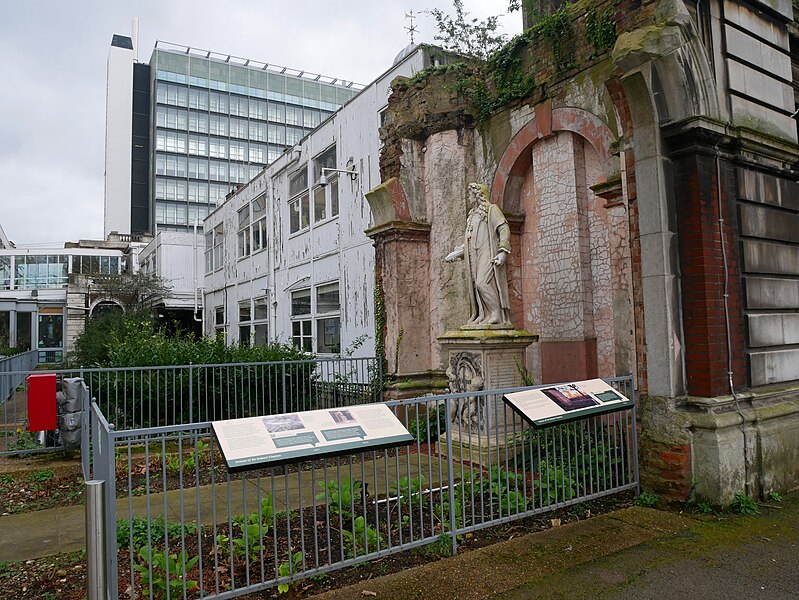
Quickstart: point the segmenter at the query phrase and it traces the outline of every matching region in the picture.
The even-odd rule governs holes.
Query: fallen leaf
[[[561,524],[561,519],[557,518],[552,518],[554,519],[550,519],[551,527],[559,527]]]
[[[361,595],[367,597],[377,597],[378,594],[375,592],[367,590],[362,590]]]

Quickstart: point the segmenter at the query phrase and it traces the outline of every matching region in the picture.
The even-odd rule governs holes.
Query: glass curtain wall
[[[249,182],[265,165],[273,161],[357,93],[356,89],[271,71],[264,68],[240,65],[188,53],[156,49],[151,60],[152,138],[155,142],[151,204],[156,228],[162,230],[186,231],[205,218],[237,184]]]

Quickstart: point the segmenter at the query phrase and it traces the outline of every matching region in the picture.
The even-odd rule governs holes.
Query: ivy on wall
[[[610,9],[606,9],[601,14],[597,12],[595,8],[591,8],[586,12],[585,21],[587,35],[594,51],[591,58],[595,58],[605,51],[613,47],[617,38],[616,29],[616,24]]]

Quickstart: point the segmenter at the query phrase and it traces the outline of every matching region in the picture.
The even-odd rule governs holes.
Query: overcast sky
[[[0,224],[9,238],[20,246],[62,245],[64,241],[102,238],[106,63],[113,33],[130,36],[133,17],[139,17],[139,60],[148,62],[156,39],[346,79],[366,85],[389,67],[397,53],[408,44],[406,11],[418,13],[416,41],[433,42],[434,20],[422,11],[436,7],[452,13],[451,0],[249,0],[149,0],[136,2],[119,0],[4,0],[0,30]],[[504,12],[508,0],[465,0],[464,5],[474,18]],[[504,20],[504,32],[511,36],[521,31],[521,15],[515,12]]]

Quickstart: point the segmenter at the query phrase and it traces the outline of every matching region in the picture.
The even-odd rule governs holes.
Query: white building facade
[[[401,53],[394,65],[249,183],[227,198],[204,222],[205,256],[204,330],[207,336],[222,334],[228,343],[260,344],[270,341],[290,342],[307,351],[322,355],[349,354],[356,357],[374,355],[374,252],[371,240],[365,234],[373,219],[365,194],[379,184],[380,118],[390,92],[390,82],[397,76],[409,76],[431,65],[425,48],[418,47]],[[319,185],[324,173],[328,185]]]

